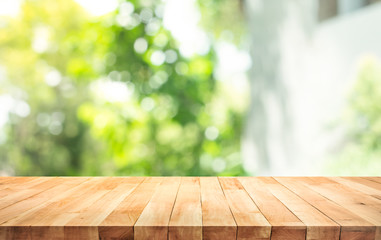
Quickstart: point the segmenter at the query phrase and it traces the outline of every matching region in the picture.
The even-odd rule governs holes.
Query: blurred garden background
[[[381,30],[378,25],[381,20],[381,5],[378,1],[360,0],[290,0],[280,2],[276,0],[104,0],[0,0],[0,175],[164,175],[225,175],[379,175],[381,170]]]

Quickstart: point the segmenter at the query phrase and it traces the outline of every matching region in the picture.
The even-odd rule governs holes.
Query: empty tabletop
[[[376,177],[0,177],[0,239],[115,239],[182,239],[242,239],[263,240],[267,239],[280,240],[316,239],[327,240],[381,240],[381,177]]]

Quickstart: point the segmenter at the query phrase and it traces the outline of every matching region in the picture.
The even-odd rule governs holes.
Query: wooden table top
[[[259,240],[270,239],[294,240],[305,239],[349,239],[354,240],[381,239],[381,177],[212,177],[0,177],[0,239],[191,239],[255,239]]]

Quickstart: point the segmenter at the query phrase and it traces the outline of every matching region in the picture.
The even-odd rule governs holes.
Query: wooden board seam
[[[236,225],[236,239],[238,239],[238,224],[233,213],[231,209],[231,207],[228,203],[229,209],[229,210],[231,214],[233,217],[233,219]],[[225,192],[222,186],[220,181],[220,177],[217,177],[219,185],[223,194],[226,200],[226,197]]]
[[[45,189],[32,195],[27,197],[28,198],[20,198],[20,200],[16,201],[9,205],[5,206],[2,208],[0,210],[6,208],[7,208],[15,204],[17,204],[17,203],[28,199],[34,197],[34,196],[46,191],[56,186],[52,186],[50,187]],[[53,177],[50,179],[58,179],[58,177]],[[36,185],[41,184],[45,182],[46,182],[48,181],[44,181],[44,182],[36,184]]]
[[[171,220],[174,207],[176,203],[179,190],[181,186],[182,180],[183,182],[183,177],[180,177],[180,183],[177,189],[174,203],[173,203],[170,216],[168,220],[167,229],[167,239],[169,239],[169,224]]]
[[[244,185],[243,185],[239,179],[238,179],[246,193],[250,198],[252,201],[256,206],[266,220],[269,222],[269,220],[262,211],[252,197],[246,189]],[[270,222],[270,240],[272,237],[272,226]]]
[[[336,221],[330,217],[310,203],[303,198],[301,197],[291,189],[281,183],[274,178],[274,180],[275,180],[280,184],[292,192],[304,201],[306,202],[314,208],[330,219],[334,222],[340,226],[340,232],[341,234],[341,230],[342,226]],[[310,190],[313,191],[326,199],[331,202],[336,203],[332,201],[331,200],[324,197],[324,196],[317,192],[312,189]],[[308,187],[307,185],[306,187]]]

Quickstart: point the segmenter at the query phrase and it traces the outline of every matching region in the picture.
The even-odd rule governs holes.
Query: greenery
[[[240,154],[240,143],[246,96],[237,96],[228,85],[216,79],[215,72],[217,61],[215,46],[222,42],[229,42],[238,45],[244,44],[245,25],[243,20],[242,1],[215,0],[197,1],[201,14],[201,24],[211,42],[211,48],[204,55],[182,56],[179,50],[179,43],[163,25],[163,2],[147,0],[121,1],[115,11],[100,17],[91,16],[73,0],[24,0],[18,17],[0,16],[0,175],[226,175],[245,175]],[[323,172],[336,175],[378,175],[381,171],[380,159],[381,155],[381,63],[372,57],[363,62],[355,85],[350,97],[348,109],[340,121],[340,127],[346,134]]]
[[[381,172],[381,166],[380,162],[381,154],[381,88],[381,63],[375,58],[368,57],[364,59],[360,67],[358,78],[350,95],[349,105],[342,122],[346,123],[345,128],[345,132],[347,132],[346,140],[343,145],[343,151],[332,159],[326,167],[326,172],[337,175],[379,175]]]
[[[209,30],[215,37],[226,41],[233,42],[238,45],[240,45],[244,42],[247,29],[244,14],[244,1],[242,0],[233,1],[227,0],[199,0],[202,21],[201,22],[204,28]]]
[[[23,1],[22,10],[17,18],[5,17],[0,18],[0,96],[9,108],[8,120],[0,131],[0,171],[4,174],[28,175],[244,175],[239,152],[243,110],[234,106],[234,101],[226,97],[223,86],[214,77],[215,54],[213,48],[206,54],[185,58],[180,55],[177,42],[163,26],[160,2],[141,1],[121,2],[116,12],[95,18],[88,15],[79,5],[69,0]]]

